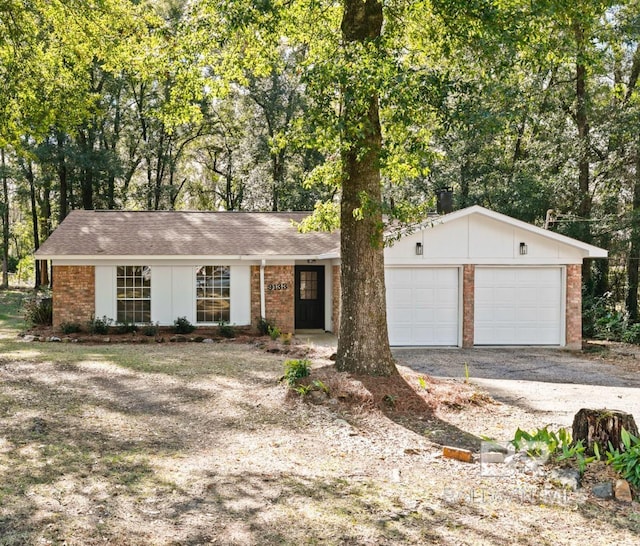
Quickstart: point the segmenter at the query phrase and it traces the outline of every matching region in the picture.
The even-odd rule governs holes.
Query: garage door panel
[[[474,342],[478,345],[559,345],[562,341],[562,269],[558,267],[524,268],[513,267],[507,268],[493,268],[477,267],[475,282]]]
[[[458,345],[459,309],[458,268],[386,268],[385,275],[387,290],[387,312],[390,343],[394,345]]]

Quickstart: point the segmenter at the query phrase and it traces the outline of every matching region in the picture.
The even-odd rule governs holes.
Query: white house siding
[[[164,326],[172,325],[177,317],[186,317],[191,323],[196,324],[195,278],[197,265],[209,265],[204,261],[196,265],[164,265],[151,264],[151,321]],[[231,301],[231,323],[237,325],[249,325],[251,321],[250,296],[250,265],[230,265],[231,281],[230,293]],[[100,265],[95,268],[96,281],[95,290],[95,317],[106,317],[116,321],[116,275],[117,265]]]

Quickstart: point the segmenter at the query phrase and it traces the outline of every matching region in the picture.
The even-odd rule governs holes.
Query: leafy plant
[[[615,448],[609,441],[609,449],[607,453],[607,463],[611,465],[622,477],[635,487],[640,487],[640,439],[623,428],[621,432],[621,440],[624,447],[622,450]]]
[[[47,294],[38,294],[26,300],[23,307],[24,317],[25,321],[33,325],[52,325],[53,311],[52,298]]]
[[[193,332],[197,328],[185,317],[178,317],[174,322],[174,329],[175,333],[180,334],[188,334]]]
[[[230,325],[222,323],[219,324],[219,328],[218,330],[220,335],[224,338],[229,338],[227,339],[235,338],[236,336],[235,329]]]
[[[159,324],[157,323],[147,323],[142,326],[141,332],[144,336],[151,337],[155,336],[158,334],[159,328]]]
[[[81,328],[80,324],[73,322],[63,322],[60,326],[61,331],[65,334],[69,334],[81,332]]]
[[[284,364],[285,372],[283,378],[288,384],[293,387],[297,385],[299,379],[310,375],[311,367],[311,362],[307,359],[288,359]]]
[[[549,430],[546,426],[531,433],[518,429],[515,434],[514,438],[511,442],[517,451],[525,451],[531,457],[538,457],[546,460],[551,457],[555,462],[568,461],[574,461],[580,473],[584,473],[587,464],[600,459],[599,451],[596,451],[595,456],[587,457],[584,456],[586,449],[581,440],[573,443],[571,435],[568,430],[561,428],[556,432]]]
[[[626,343],[636,344],[640,344],[640,323],[636,323],[631,325],[623,332],[622,337],[622,341]]]
[[[269,326],[268,331],[268,333],[271,339],[275,341],[276,340],[281,336],[281,330],[276,326]]]
[[[138,326],[133,322],[127,321],[123,321],[125,322],[120,322],[116,323],[115,329],[116,333],[120,334],[124,334],[137,332]]]
[[[262,317],[258,319],[257,328],[258,330],[261,335],[269,335],[269,329],[274,326],[273,322],[272,322],[267,319],[263,317]]]
[[[426,379],[422,376],[421,375],[418,379],[419,386],[424,390],[428,390],[427,383]]]
[[[94,317],[88,322],[88,329],[90,333],[94,334],[103,335],[107,334],[112,323],[112,320],[104,316],[102,318],[98,318]]]

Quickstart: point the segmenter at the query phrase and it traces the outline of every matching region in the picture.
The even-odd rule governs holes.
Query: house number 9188
[[[288,288],[288,284],[286,283],[275,283],[267,285],[267,289],[271,291],[274,290],[287,290]]]

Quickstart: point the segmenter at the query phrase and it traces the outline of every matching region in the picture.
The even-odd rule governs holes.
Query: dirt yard
[[[257,343],[90,345],[79,343],[27,343],[0,339],[0,545],[62,544],[71,545],[305,545],[437,545],[495,544],[500,545],[639,544],[640,508],[637,501],[630,504],[595,499],[589,491],[597,470],[588,471],[583,488],[574,493],[553,487],[543,476],[520,474],[496,478],[482,476],[479,464],[441,458],[442,443],[477,448],[481,437],[511,438],[517,427],[531,429],[546,425],[545,417],[514,406],[496,403],[461,380],[434,380],[403,368],[404,381],[364,384],[332,372],[328,351],[318,348],[308,355],[313,363],[312,379],[319,378],[331,389],[331,397],[301,397],[279,382],[287,355],[270,353]]]

